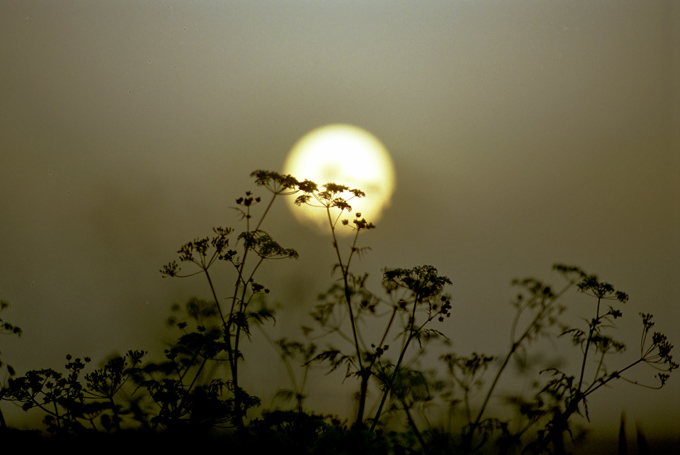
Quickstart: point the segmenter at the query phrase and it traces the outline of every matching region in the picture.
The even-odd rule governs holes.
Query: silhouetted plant
[[[513,281],[513,285],[518,286],[520,290],[512,304],[516,310],[511,327],[510,346],[487,391],[481,406],[470,420],[463,434],[463,447],[466,452],[477,450],[489,440],[489,432],[496,428],[501,428],[506,424],[494,418],[490,419],[485,419],[485,412],[500,380],[511,360],[518,357],[528,344],[542,336],[549,336],[548,329],[556,324],[558,316],[564,311],[565,307],[557,304],[557,300],[585,274],[579,268],[561,264],[557,264],[552,268],[557,271],[566,279],[567,283],[558,292],[554,292],[551,286],[533,278],[528,278]],[[483,430],[482,437],[475,443],[475,436],[479,430]],[[474,361],[469,367],[476,368]],[[522,319],[528,320],[521,326]],[[469,388],[465,393],[469,394]]]
[[[291,341],[284,337],[276,341],[275,344],[279,351],[279,355],[284,363],[292,388],[290,389],[282,388],[277,391],[274,398],[279,398],[288,401],[294,400],[296,404],[296,408],[299,413],[303,413],[303,404],[306,397],[304,393],[306,385],[311,362],[316,352],[317,348],[316,344],[312,343],[303,344],[297,341]],[[299,381],[294,366],[300,367],[302,371]]]
[[[182,246],[179,251],[179,262],[190,263],[199,270],[184,275],[175,260],[161,270],[164,276],[179,277],[186,277],[203,274],[206,278],[214,300],[213,304],[222,323],[222,333],[186,335],[201,338],[208,336],[215,337],[212,341],[216,343],[219,337],[222,343],[212,345],[225,353],[231,378],[220,385],[233,393],[233,424],[242,429],[247,411],[258,401],[247,393],[239,383],[239,365],[243,357],[240,347],[243,335],[250,336],[250,323],[273,318],[273,313],[266,309],[251,310],[251,304],[259,296],[270,291],[254,280],[256,272],[265,260],[296,258],[299,254],[294,250],[281,247],[268,233],[261,229],[263,223],[277,197],[296,193],[299,182],[293,177],[267,171],[256,171],[252,173],[257,185],[270,191],[272,197],[257,221],[253,220],[253,208],[263,201],[249,191],[244,196],[237,199],[235,208],[245,224],[245,229],[235,238],[235,249],[230,249],[230,235],[234,232],[232,228],[213,228],[215,236],[197,239]],[[231,264],[235,273],[231,295],[226,306],[219,297],[210,269],[218,260]],[[214,357],[218,352],[210,354]]]
[[[576,267],[557,264],[553,268],[566,278],[567,284],[555,293],[550,286],[532,278],[512,281],[522,289],[513,302],[516,312],[511,328],[511,344],[485,393],[481,406],[475,410],[470,398],[473,392],[484,390],[483,376],[489,369],[495,357],[474,353],[466,358],[451,352],[440,357],[446,365],[450,380],[431,380],[431,386],[449,407],[449,432],[429,431],[430,441],[426,442],[434,452],[441,450],[458,450],[464,453],[476,452],[494,440],[499,453],[517,450],[527,443],[525,451],[533,453],[565,453],[563,434],[569,431],[568,421],[573,414],[587,414],[587,397],[616,378],[639,384],[626,378],[621,374],[640,364],[645,363],[661,371],[656,376],[659,388],[665,384],[671,371],[678,367],[670,355],[672,347],[664,334],[656,332],[650,338],[650,330],[654,324],[650,314],[641,314],[643,325],[639,357],[620,369],[608,372],[605,361],[606,356],[624,351],[624,346],[603,331],[614,327],[613,321],[622,316],[621,311],[610,306],[605,312],[602,308],[603,301],[612,300],[624,303],[629,296]],[[528,344],[540,337],[558,336],[570,335],[574,344],[580,346],[583,354],[581,369],[578,376],[571,376],[554,367],[542,371],[552,376],[535,397],[507,396],[504,401],[517,409],[519,415],[514,422],[486,416],[488,405],[504,372],[513,358],[523,366]],[[566,327],[558,321],[565,308],[556,301],[574,285],[579,292],[598,298],[594,318],[589,321],[587,330]],[[451,435],[451,412],[461,406],[464,421],[460,446]],[[593,380],[586,382],[586,370],[591,356],[598,356],[591,372]],[[556,326],[562,327],[562,331],[554,334],[550,329]],[[532,427],[537,438],[532,442],[530,435]]]
[[[214,371],[205,372],[213,367],[212,363],[219,363],[224,350],[224,344],[221,330],[211,323],[215,312],[215,305],[193,298],[186,304],[186,312],[191,320],[177,322],[173,316],[170,321],[183,333],[165,351],[165,360],[161,362],[151,362],[139,368],[134,378],[138,387],[148,392],[135,402],[136,420],[144,422],[144,426],[154,430],[173,430],[189,428],[193,431],[211,428],[216,425],[229,424],[235,425],[234,416],[243,414],[234,410],[235,401],[233,397],[236,393],[228,394],[227,390],[233,392],[231,383],[214,377]],[[250,407],[252,399],[242,395],[239,404]]]
[[[131,412],[125,405],[126,401],[118,396],[121,391],[131,379],[138,374],[138,367],[146,353],[142,351],[130,351],[122,356],[114,356],[106,362],[104,366],[85,375],[86,385],[84,396],[90,400],[98,400],[96,407],[100,408],[99,422],[106,431],[120,430],[124,417]]]
[[[81,382],[82,371],[91,360],[87,357],[74,359],[70,354],[66,356],[66,375],[52,369],[30,370],[23,376],[10,379],[6,399],[20,403],[24,410],[38,408],[46,414],[43,421],[51,434],[78,433],[88,429],[103,429],[109,431],[120,428],[122,417],[127,411],[114,398],[135,371],[135,366],[141,362],[144,352],[140,351],[130,351],[125,356],[112,358],[103,367],[83,376],[86,383]]]
[[[352,301],[353,295],[356,289],[363,289],[364,278],[355,277],[350,271],[350,266],[354,257],[365,252],[367,248],[359,248],[357,244],[359,233],[364,230],[374,229],[374,225],[362,218],[360,212],[356,214],[351,226],[347,218],[342,218],[344,212],[351,212],[352,208],[347,200],[364,197],[365,193],[358,189],[351,189],[344,185],[329,183],[323,185],[323,190],[319,190],[317,184],[310,182],[301,188],[304,194],[297,197],[295,204],[300,205],[307,205],[325,210],[332,239],[332,243],[337,259],[334,270],[339,269],[342,276],[343,286],[333,288],[337,290],[342,290],[351,328],[351,339],[354,345],[355,356],[339,356],[342,361],[348,362],[348,368],[353,365],[355,370],[354,374],[361,379],[360,388],[359,404],[356,421],[356,425],[362,425],[364,416],[368,382],[371,375],[371,369],[365,365],[356,324],[355,312]],[[343,254],[341,250],[336,232],[339,222],[344,226],[349,226],[353,228],[355,232],[346,259],[343,259]],[[318,359],[329,358],[333,362],[338,355],[325,350]],[[345,192],[351,195],[349,199],[344,199]]]
[[[462,403],[465,417],[468,423],[473,422],[473,410],[470,400],[473,393],[482,387],[482,377],[491,362],[495,360],[495,357],[474,352],[468,357],[459,356],[454,353],[443,354],[440,358],[445,364],[450,377],[453,379],[453,383],[449,385],[451,389],[456,388],[462,391],[462,398],[453,398],[458,395],[448,391],[445,396],[450,400],[451,411],[457,405]]]
[[[369,248],[357,246],[360,232],[376,228],[373,224],[362,217],[361,213],[356,213],[351,222],[342,216],[353,209],[348,201],[366,196],[363,191],[332,183],[324,184],[322,190],[310,182],[301,190],[305,193],[297,197],[296,204],[307,205],[325,210],[333,246],[337,261],[332,270],[340,270],[342,283],[333,285],[321,298],[326,301],[318,306],[312,316],[326,333],[337,333],[353,344],[354,353],[348,354],[337,348],[331,347],[317,355],[314,360],[328,362],[333,370],[344,364],[347,369],[346,376],[356,376],[360,380],[357,415],[354,426],[363,426],[370,378],[375,377],[381,378],[382,395],[369,431],[374,431],[410,344],[414,340],[419,341],[426,336],[442,336],[441,332],[424,327],[434,319],[442,320],[450,315],[450,295],[443,293],[444,286],[451,283],[447,277],[439,276],[437,270],[429,265],[405,269],[384,270],[382,284],[387,296],[391,315],[380,340],[367,347],[359,331],[358,322],[363,314],[376,315],[377,307],[383,303],[379,298],[367,290],[365,286],[367,275],[355,275],[350,269],[353,259],[366,252]],[[396,362],[393,366],[382,359],[389,346],[386,341],[395,320],[400,320],[402,328],[401,343]],[[336,231],[343,226],[354,230],[347,253],[343,254]],[[349,320],[350,331],[347,335],[342,329],[343,320]],[[338,306],[344,307],[347,312],[347,318],[337,314]],[[393,372],[389,375],[383,374],[388,368]],[[420,320],[420,312],[425,312]]]
[[[565,453],[564,434],[570,432],[570,419],[576,414],[588,415],[587,400],[592,393],[619,378],[641,386],[623,375],[642,363],[657,369],[657,388],[662,388],[678,365],[671,359],[672,346],[665,335],[653,331],[652,315],[643,313],[639,355],[616,369],[608,369],[609,359],[626,348],[608,333],[622,313],[618,306],[604,306],[605,301],[625,303],[629,296],[576,267],[558,264],[553,267],[567,282],[558,291],[533,277],[512,282],[521,290],[512,303],[516,312],[510,328],[510,343],[505,355],[438,353],[447,374],[443,379],[431,371],[423,371],[417,361],[433,351],[431,342],[449,344],[443,331],[433,328],[451,315],[451,296],[445,292],[451,281],[431,265],[383,270],[380,296],[368,290],[368,275],[354,273],[355,261],[370,249],[359,245],[359,233],[376,228],[359,213],[350,216],[352,199],[364,197],[363,191],[334,183],[322,185],[269,171],[252,172],[256,184],[272,194],[265,206],[250,190],[237,200],[235,209],[244,227],[240,233],[229,227],[215,227],[211,236],[196,239],[179,247],[178,258],[161,269],[163,276],[176,277],[205,276],[212,300],[192,299],[183,306],[175,305],[168,324],[179,332],[158,361],[148,361],[143,350],[112,357],[99,368],[85,373],[90,359],[67,356],[66,374],[50,369],[31,370],[19,378],[9,365],[0,393],[0,399],[43,411],[46,428],[52,435],[120,434],[131,428],[167,435],[211,435],[213,429],[228,428],[226,443],[237,452],[264,450],[295,453],[352,454],[416,454],[471,453],[494,448],[501,454],[516,452],[523,447],[527,453]],[[301,326],[306,342],[282,338],[272,342],[263,325],[276,316],[264,299],[270,290],[254,279],[266,260],[297,258],[297,251],[280,246],[262,226],[276,199],[296,194],[296,204],[313,206],[325,211],[336,261],[331,270],[339,275],[310,314],[314,324]],[[568,336],[582,352],[580,370],[571,374],[554,367],[545,369],[536,396],[506,395],[503,401],[518,411],[514,418],[498,418],[489,406],[511,362],[526,366],[528,348],[540,337]],[[260,405],[260,399],[248,393],[239,373],[244,360],[243,341],[252,337],[255,326],[277,350],[290,380],[290,388],[280,388],[273,398],[295,402],[292,410],[266,410],[252,419],[248,411]],[[357,410],[351,425],[335,417],[305,410],[306,386],[311,365],[322,362],[328,370],[345,369],[345,376],[358,379]],[[585,328],[563,326],[558,320],[565,309],[558,301],[573,287],[596,300],[594,315]],[[448,425],[444,428],[433,424],[427,414],[442,402],[448,411]],[[21,335],[21,329],[0,319],[0,333]],[[352,236],[342,241],[338,229],[352,230]],[[454,428],[453,414],[462,414],[463,424]],[[227,267],[225,292],[223,271],[216,268],[219,262]],[[323,349],[316,343],[324,336],[329,342]],[[377,392],[369,405],[369,390]]]
[[[591,394],[615,380],[620,379],[634,384],[652,388],[662,388],[669,378],[672,371],[678,368],[678,364],[672,360],[672,346],[665,335],[657,331],[650,336],[650,331],[654,324],[651,314],[640,313],[643,325],[638,357],[623,366],[610,371],[604,360],[613,354],[619,354],[625,352],[625,345],[606,334],[604,330],[615,328],[614,321],[622,316],[622,311],[609,305],[604,309],[604,301],[611,301],[623,304],[629,299],[627,294],[614,288],[611,284],[601,281],[594,275],[586,275],[577,286],[579,291],[596,299],[594,317],[588,321],[587,330],[565,327],[562,335],[571,335],[574,346],[580,346],[582,353],[582,362],[579,372],[574,376],[555,368],[545,370],[553,377],[539,393],[539,399],[545,399],[550,418],[544,429],[539,432],[539,440],[530,447],[538,453],[542,453],[550,447],[555,454],[565,454],[564,434],[569,432],[569,419],[575,414],[580,414],[588,418],[587,399]],[[644,385],[626,378],[623,374],[640,364],[645,364],[659,371],[655,376],[657,380],[657,386]],[[589,368],[589,360],[595,356],[595,365]],[[591,379],[587,380],[587,375],[591,375]]]
[[[389,414],[402,413],[406,416],[407,431],[416,440],[407,445],[410,447],[416,446],[415,441],[426,455],[429,453],[428,446],[421,430],[414,416],[414,411],[424,416],[425,407],[430,403],[433,398],[430,388],[429,380],[422,371],[402,366],[397,372],[396,376],[392,375],[391,398],[391,405],[389,409]]]
[[[4,369],[5,373],[0,381],[0,403],[7,393],[7,379],[12,377],[16,374],[14,368],[9,364],[4,363],[0,357],[0,370]],[[22,332],[21,328],[0,318],[0,335],[5,335],[7,334],[21,336]],[[0,428],[6,428],[6,422],[1,408],[0,411]],[[3,300],[0,303],[0,312],[10,307],[10,304]]]

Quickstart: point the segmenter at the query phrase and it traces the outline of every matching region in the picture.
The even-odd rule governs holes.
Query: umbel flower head
[[[442,292],[444,286],[451,283],[450,279],[445,276],[439,276],[436,268],[430,265],[424,265],[408,269],[398,268],[384,271],[383,278],[383,284],[387,291],[393,290],[398,287],[402,287],[408,289],[421,298],[425,299],[438,294]]]
[[[625,292],[619,291],[614,289],[613,285],[608,283],[599,281],[596,275],[588,275],[579,283],[577,285],[577,289],[581,292],[591,295],[599,299],[608,300],[617,300],[622,303],[626,303],[629,297]]]

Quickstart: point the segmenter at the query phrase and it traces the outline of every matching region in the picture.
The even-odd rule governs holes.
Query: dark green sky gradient
[[[539,1],[363,2],[243,1],[168,2],[4,1],[0,5],[0,297],[14,305],[5,317],[26,331],[21,340],[3,339],[2,356],[21,370],[61,365],[65,353],[101,359],[115,349],[143,348],[164,333],[163,322],[170,304],[207,293],[202,282],[161,280],[158,270],[184,242],[209,233],[213,225],[234,225],[233,200],[253,186],[247,174],[258,168],[280,170],[290,147],[305,133],[326,123],[347,122],[368,129],[392,152],[399,180],[390,210],[364,241],[374,249],[360,266],[377,276],[381,267],[432,264],[454,281],[454,316],[446,330],[459,352],[502,353],[509,333],[511,278],[531,275],[558,280],[548,272],[555,261],[577,264],[630,293],[622,333],[634,354],[639,332],[638,311],[655,313],[658,328],[680,345],[680,206],[679,87],[680,9],[673,1]],[[267,227],[280,242],[301,252],[298,262],[265,270],[271,289],[292,308],[275,330],[297,328],[317,292],[326,288],[333,259],[328,240],[299,227],[282,203]],[[680,382],[674,377],[664,391],[656,392],[621,384],[593,399],[590,415],[596,427],[615,432],[621,410],[645,423],[650,434],[680,434]],[[589,303],[574,294],[569,302],[574,320]]]

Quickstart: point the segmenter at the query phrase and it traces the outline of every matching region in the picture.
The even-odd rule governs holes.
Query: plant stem
[[[408,422],[415,434],[422,448],[424,454],[429,455],[429,451],[426,443],[414,420],[406,403],[404,399],[400,399],[403,408],[407,417]]]
[[[592,338],[600,319],[599,312],[601,297],[598,297],[596,313],[596,318],[592,320],[589,324],[589,333],[586,342],[586,346],[584,351],[580,374],[579,380],[577,388],[577,393],[581,392],[586,365],[587,359]]]
[[[347,265],[343,264],[338,242],[335,232],[335,224],[331,217],[330,210],[330,206],[326,206],[327,217],[331,231],[333,246],[338,260],[338,264],[341,270],[343,280],[345,301],[347,305],[352,332],[353,340],[356,352],[359,369],[358,373],[361,379],[360,387],[359,406],[357,413],[357,418],[355,422],[355,426],[361,426],[363,423],[363,417],[365,410],[365,403],[367,394],[368,382],[370,375],[370,370],[366,370],[363,365],[361,349],[360,349],[354,314],[351,302],[351,292],[349,284],[349,266],[358,234],[358,229],[355,236],[352,251],[349,255]]]
[[[370,431],[373,432],[379,420],[382,409],[386,401],[386,399],[391,390],[406,352],[411,341],[425,324],[424,324],[416,330],[415,327],[415,314],[417,306],[420,302],[420,297],[417,295],[414,301],[413,309],[410,320],[410,325],[407,338],[401,350],[400,355],[394,369],[392,376],[386,385],[377,411],[372,423]]]
[[[559,292],[549,297],[551,301],[545,305],[542,301],[542,307],[522,334],[516,341],[512,341],[510,349],[496,375],[486,395],[483,403],[474,422],[472,422],[463,438],[464,440],[464,447],[469,451],[471,447],[474,434],[480,423],[487,406],[500,378],[508,364],[511,358],[524,341],[531,333],[547,311],[552,307],[553,303],[573,285],[571,281]],[[513,321],[511,333],[514,334],[519,317],[518,313]],[[517,310],[519,314],[522,310],[521,306]],[[547,297],[542,296],[543,300]]]

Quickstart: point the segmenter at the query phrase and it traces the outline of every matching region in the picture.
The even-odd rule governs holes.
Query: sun
[[[359,199],[355,198],[348,201],[354,213],[360,212],[367,221],[376,222],[380,217],[384,209],[389,205],[396,181],[394,166],[386,147],[374,136],[362,128],[345,124],[331,124],[316,129],[303,136],[291,149],[284,166],[284,173],[292,175],[301,181],[307,179],[321,185],[328,183],[335,183],[362,190],[367,195]],[[300,223],[328,230],[328,217],[323,209],[304,206],[295,206],[291,198],[291,209]],[[345,198],[349,199],[352,195],[348,193]]]

